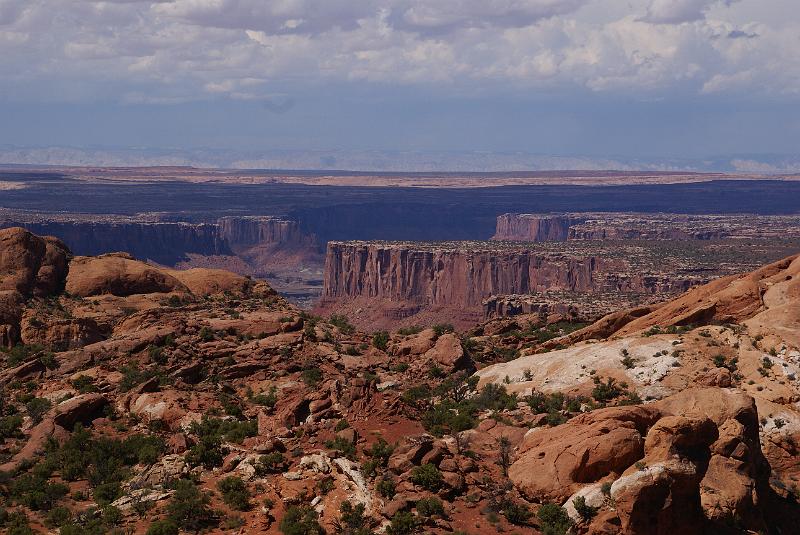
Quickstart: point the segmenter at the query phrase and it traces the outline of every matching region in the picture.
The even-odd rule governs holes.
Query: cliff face
[[[497,217],[496,230],[493,240],[530,241],[534,242],[553,241],[566,241],[569,236],[570,227],[581,220],[566,216],[532,216],[525,214],[504,214]]]
[[[25,222],[3,221],[0,226],[5,227],[21,226],[38,235],[54,236],[65,242],[74,253],[80,255],[97,255],[110,252],[128,251],[137,258],[148,259],[164,264],[171,265],[183,259],[188,252],[204,255],[220,255],[231,254],[230,249],[219,234],[217,225],[180,223],[154,222],[72,221],[46,220],[39,222]]]
[[[598,292],[673,293],[689,287],[692,281],[676,278],[630,274],[630,267],[624,260],[591,256],[569,256],[563,254],[514,249],[480,250],[407,246],[390,244],[355,242],[330,242],[327,249],[323,296],[327,299],[366,297],[438,306],[465,307],[482,306],[483,300],[492,295],[525,294],[556,290],[574,292]]]
[[[89,256],[120,251],[130,252],[136,258],[152,260],[165,265],[172,265],[185,260],[188,254],[211,256],[240,254],[247,257],[255,256],[254,250],[261,254],[267,250],[272,254],[288,251],[294,253],[300,250],[317,250],[315,237],[302,232],[297,221],[274,217],[223,217],[216,223],[199,223],[116,220],[99,219],[95,220],[45,219],[38,221],[20,221],[8,220],[0,221],[0,228],[19,226],[37,234],[54,236],[65,242],[75,254]]]
[[[316,241],[313,235],[304,234],[297,221],[275,217],[254,217],[223,217],[218,220],[219,233],[221,238],[235,250],[244,249],[264,245],[274,245],[290,247],[316,247]]]

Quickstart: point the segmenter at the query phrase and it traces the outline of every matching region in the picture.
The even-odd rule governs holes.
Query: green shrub
[[[46,524],[50,527],[54,528],[63,526],[70,522],[72,518],[72,512],[68,508],[61,506],[57,506],[50,510],[46,519]]]
[[[6,535],[34,535],[34,531],[30,528],[28,519],[24,512],[19,511],[10,513],[6,516],[4,524],[6,529]]]
[[[571,501],[576,511],[581,518],[584,522],[588,522],[592,520],[597,513],[598,509],[597,507],[593,507],[588,505],[584,496],[578,496]]]
[[[235,510],[245,511],[250,509],[250,494],[245,483],[241,478],[234,476],[230,476],[220,480],[217,484],[217,488],[221,493],[224,503]]]
[[[530,519],[533,514],[527,506],[523,504],[508,502],[503,508],[503,513],[509,522],[515,525],[527,525]]]
[[[400,511],[393,516],[390,524],[386,529],[387,535],[410,535],[416,531],[418,523],[416,518],[410,512],[404,511]]]
[[[286,468],[287,464],[286,460],[283,454],[279,452],[273,452],[261,456],[256,467],[256,470],[259,475],[272,474],[281,472]]]
[[[28,413],[34,423],[39,423],[47,412],[52,407],[52,403],[48,400],[44,398],[34,398],[27,402],[25,406]]]
[[[328,322],[338,328],[341,333],[347,335],[351,334],[355,331],[355,327],[349,323],[349,319],[343,315],[332,315]]]
[[[432,464],[428,463],[423,465],[414,467],[411,472],[410,480],[415,484],[427,490],[434,492],[438,491],[443,486],[443,476],[437,467]]]
[[[208,495],[202,492],[191,480],[178,480],[175,484],[175,492],[167,507],[168,518],[179,527],[188,531],[197,531],[209,524],[212,518],[212,512],[208,505],[210,501]]]
[[[164,381],[166,376],[163,369],[158,366],[151,366],[142,371],[137,364],[133,363],[129,365],[120,367],[120,371],[123,375],[122,379],[119,384],[119,390],[125,393],[137,385],[146,382],[154,377],[158,377],[160,381]]]
[[[340,518],[334,524],[337,535],[371,535],[372,533],[369,527],[369,520],[365,515],[365,505],[360,503],[354,506],[349,501],[341,502],[340,509]]]
[[[94,380],[90,377],[85,375],[82,375],[71,381],[72,386],[80,393],[98,392],[98,388],[94,385]]]
[[[93,495],[94,499],[98,504],[103,505],[109,504],[121,496],[121,492],[120,483],[116,481],[110,481],[110,482],[98,484],[94,489]]]
[[[455,330],[452,324],[446,323],[442,323],[440,324],[435,324],[432,328],[437,338],[446,333],[451,333]]]
[[[350,427],[350,426],[346,419],[340,419],[337,423],[334,429],[336,433],[337,432],[341,431]]]
[[[396,490],[396,484],[394,480],[387,477],[383,477],[377,484],[376,489],[380,495],[386,498],[391,499],[395,496]]]
[[[427,518],[435,516],[445,517],[445,513],[442,501],[435,497],[429,497],[427,498],[423,498],[417,501],[416,505],[416,509],[419,515]]]
[[[403,336],[407,336],[417,334],[424,329],[420,326],[413,326],[397,329],[397,333]]]
[[[274,386],[270,388],[267,394],[261,393],[252,397],[251,400],[255,404],[272,408],[276,405],[278,399],[277,396],[277,390]]]
[[[157,520],[151,523],[145,535],[179,535],[179,530],[178,525],[170,519],[164,519],[162,520]]]
[[[204,342],[208,342],[214,340],[216,336],[213,330],[207,327],[202,327],[199,333],[200,340]]]
[[[305,384],[311,387],[318,385],[323,379],[323,375],[321,370],[316,367],[308,367],[303,370],[301,374],[301,378]]]
[[[56,503],[68,493],[69,489],[66,485],[59,483],[53,483],[48,481],[49,473],[46,471],[37,470],[32,473],[28,473],[17,476],[11,484],[9,488],[9,494],[15,501],[27,507],[32,510],[41,510],[48,511],[54,507]]]
[[[565,535],[572,525],[572,522],[567,513],[563,508],[556,504],[548,503],[541,506],[538,511],[537,515],[543,535]]]
[[[325,442],[326,447],[336,451],[340,455],[352,459],[356,453],[355,445],[349,440],[343,437],[337,436],[333,439]]]
[[[22,438],[21,428],[23,421],[22,415],[11,415],[0,418],[0,442],[8,438]]]
[[[599,402],[607,402],[617,397],[622,394],[623,390],[620,385],[617,384],[615,379],[610,377],[604,383],[600,377],[594,377],[593,381],[595,385],[592,391],[592,397]]]
[[[386,331],[379,331],[374,334],[372,340],[373,346],[382,351],[386,351],[390,337],[389,333]]]
[[[371,457],[372,459],[377,461],[380,466],[385,467],[395,448],[382,438],[379,438],[369,449],[365,449],[365,454]]]
[[[319,523],[317,512],[311,507],[306,504],[301,506],[290,506],[287,510],[279,525],[280,531],[285,535],[324,535],[325,531]]]

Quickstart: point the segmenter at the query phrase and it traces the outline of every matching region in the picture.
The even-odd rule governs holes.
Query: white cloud
[[[679,90],[700,93],[735,92],[793,94],[800,92],[800,14],[786,13],[779,26],[759,20],[735,18],[736,9],[761,0],[741,0],[729,8],[732,0],[651,0],[645,9],[635,11],[620,0],[451,0],[176,0],[168,1],[0,0],[0,94],[4,99],[61,98],[63,83],[75,88],[69,98],[111,97],[129,101],[169,102],[206,98],[266,99],[300,85],[338,81],[470,88],[489,91],[496,87],[530,90],[541,87],[582,88],[603,92],[638,93],[653,99]]]
[[[651,0],[647,13],[643,20],[654,23],[665,24],[676,24],[695,21],[705,18],[707,10],[716,5],[723,5],[728,6],[738,0]]]

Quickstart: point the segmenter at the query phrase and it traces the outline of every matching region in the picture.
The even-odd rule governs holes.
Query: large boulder
[[[659,411],[649,407],[630,406],[601,409],[579,416],[560,426],[533,430],[525,438],[519,449],[518,460],[510,467],[509,476],[513,483],[531,500],[564,500],[585,484],[597,481],[611,474],[620,474],[644,455],[645,437],[647,430],[660,416]]]
[[[437,366],[447,373],[451,373],[464,370],[469,371],[474,371],[475,367],[474,363],[468,354],[467,355],[463,349],[460,338],[451,332],[440,336],[436,341],[434,346],[425,353],[421,362],[425,363],[430,366]]]
[[[53,294],[60,290],[63,286],[71,253],[63,243],[53,237],[39,237],[21,228],[0,229],[0,346],[10,347],[19,341],[20,331],[19,321],[22,315],[22,305],[25,299],[32,296],[41,297]]]
[[[178,280],[193,294],[198,296],[211,295],[227,292],[237,295],[254,295],[265,297],[276,293],[265,281],[257,281],[250,278],[223,270],[202,268],[194,268],[186,270],[162,270],[167,274]]]
[[[0,291],[15,291],[24,296],[47,296],[59,290],[63,283],[71,253],[63,243],[55,238],[37,236],[21,228],[9,228],[0,230]]]
[[[88,393],[76,396],[61,403],[56,406],[53,421],[56,425],[66,429],[72,429],[78,423],[82,423],[87,424],[100,415],[102,410],[109,402],[105,396],[95,393]]]
[[[108,294],[122,297],[138,294],[181,292],[188,292],[188,288],[176,278],[165,271],[136,260],[129,255],[121,253],[115,253],[92,257],[77,257],[72,261],[66,283],[66,291],[73,295],[84,297]]]
[[[765,531],[764,502],[769,496],[769,467],[760,449],[758,417],[754,400],[740,391],[720,388],[691,388],[646,407],[662,416],[646,430],[642,456],[615,478],[610,488],[616,519],[622,533],[639,534],[684,534],[725,532],[733,518],[741,528],[754,531]],[[608,514],[595,521],[597,532],[609,521]],[[584,494],[591,497],[591,489],[583,489]],[[570,429],[568,435],[576,430]]]

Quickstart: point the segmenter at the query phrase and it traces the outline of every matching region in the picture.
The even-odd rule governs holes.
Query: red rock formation
[[[571,227],[582,220],[567,216],[535,216],[528,214],[504,214],[497,217],[496,230],[493,240],[526,241],[540,242],[545,241],[567,241]]]
[[[453,307],[479,307],[487,297],[500,294],[522,294],[552,290],[587,292],[612,291],[616,292],[675,293],[686,290],[692,281],[666,276],[654,276],[634,272],[625,260],[592,256],[571,256],[559,253],[521,248],[507,248],[464,242],[458,245],[446,244],[427,246],[423,244],[352,242],[330,242],[327,250],[323,297],[327,299],[366,297]]]
[[[261,245],[278,245],[300,247],[312,247],[316,245],[316,241],[314,237],[301,231],[298,221],[278,217],[266,216],[248,216],[244,217],[223,217],[218,220],[219,234],[221,238],[235,250],[240,250]]]

